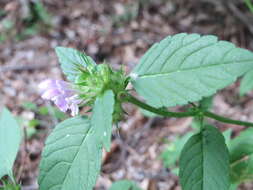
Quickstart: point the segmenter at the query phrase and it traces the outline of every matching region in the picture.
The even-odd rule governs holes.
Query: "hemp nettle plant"
[[[236,78],[253,69],[253,53],[247,50],[235,47],[232,43],[217,40],[217,37],[211,35],[203,36],[196,34],[187,34],[183,33],[168,37],[152,46],[145,54],[129,76],[125,75],[123,70],[115,71],[106,64],[97,64],[87,55],[71,48],[57,47],[56,51],[61,67],[69,82],[54,80],[45,80],[39,85],[42,94],[42,98],[52,100],[63,112],[70,110],[73,118],[66,120],[58,125],[47,139],[40,166],[39,185],[41,190],[91,190],[95,184],[101,165],[102,148],[110,152],[112,126],[121,120],[124,114],[122,103],[131,103],[150,112],[166,117],[196,117],[200,122],[199,132],[190,137],[182,150],[179,162],[179,179],[183,190],[228,190],[235,177],[231,172],[231,168],[248,168],[248,163],[252,160],[253,146],[244,142],[235,143],[230,149],[230,154],[222,133],[215,127],[204,123],[204,118],[211,118],[222,122],[240,125],[247,127],[253,127],[253,123],[235,120],[223,117],[209,111],[196,102],[212,95],[218,90],[230,85]],[[171,112],[167,108],[173,106],[191,104],[190,108],[184,112]],[[133,87],[145,101],[141,101],[130,94],[130,90],[125,89],[130,82]],[[78,116],[79,106],[87,107],[92,116]]]
[[[203,106],[205,99],[213,95],[219,90],[231,84],[240,76],[246,74],[241,87],[242,95],[253,88],[253,53],[247,50],[235,47],[232,43],[224,41],[218,41],[216,36],[211,35],[201,36],[197,34],[180,34],[169,36],[152,46],[141,59],[139,63],[129,75],[125,75],[123,69],[115,71],[106,64],[97,64],[87,55],[71,48],[57,47],[56,51],[61,67],[69,82],[45,79],[39,86],[42,98],[54,101],[57,107],[64,112],[69,111],[73,117],[57,125],[47,140],[43,151],[38,182],[41,190],[92,190],[100,171],[101,165],[102,149],[110,151],[112,128],[124,117],[123,103],[130,103],[140,108],[161,116],[178,118],[187,117],[193,117],[198,120],[198,132],[192,135],[183,146],[179,160],[179,179],[183,190],[222,190],[235,189],[237,184],[253,178],[253,128],[244,131],[237,137],[229,142],[225,140],[223,135],[216,127],[206,123],[205,119],[210,118],[222,122],[249,127],[253,127],[253,123],[226,118],[209,111],[207,106]],[[172,112],[167,108],[179,105],[188,105],[185,112]],[[91,114],[78,115],[80,107],[86,107]],[[125,185],[120,188],[115,185],[114,189],[140,189],[130,184],[129,188]],[[130,94],[134,89],[143,101]],[[133,89],[126,88],[131,82]],[[124,181],[118,185],[128,183]]]

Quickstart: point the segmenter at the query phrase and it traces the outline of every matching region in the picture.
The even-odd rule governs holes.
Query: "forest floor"
[[[73,47],[88,54],[98,63],[105,61],[116,69],[123,65],[127,74],[131,71],[145,51],[154,43],[159,41],[168,35],[184,32],[190,33],[211,34],[217,35],[221,40],[228,40],[241,47],[253,50],[253,15],[242,1],[204,0],[91,0],[73,0],[69,1],[49,0],[42,1],[45,8],[36,9],[39,13],[29,14],[33,1],[25,0],[0,0],[0,107],[7,106],[16,115],[27,132],[27,136],[21,146],[15,166],[15,173],[25,190],[33,190],[37,189],[38,166],[45,139],[55,124],[69,116],[53,112],[49,103],[42,100],[39,95],[37,87],[39,82],[47,78],[64,79],[54,51],[55,46],[64,46]],[[123,121],[119,123],[120,131],[114,130],[112,149],[110,153],[104,154],[102,172],[97,182],[96,190],[107,190],[114,181],[121,179],[130,179],[136,181],[140,187],[146,190],[179,190],[178,178],[172,173],[170,169],[166,169],[160,156],[165,149],[177,136],[182,135],[191,130],[192,119],[188,118],[177,119],[169,118],[149,118],[144,116],[141,111],[130,105],[125,105],[128,114]],[[232,118],[253,121],[253,92],[242,98],[238,94],[239,81],[216,94],[214,98],[213,110],[225,116]],[[243,127],[219,123],[215,123],[221,130],[232,129],[234,137]],[[241,185],[240,190],[253,190],[251,183]],[[33,107],[44,108],[39,110]]]

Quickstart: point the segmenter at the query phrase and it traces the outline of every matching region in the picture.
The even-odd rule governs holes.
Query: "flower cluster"
[[[71,84],[61,80],[58,80],[46,79],[39,84],[39,88],[41,93],[41,97],[44,99],[48,100],[52,100],[61,111],[65,112],[69,110],[71,111],[71,115],[73,116],[77,115],[79,111],[79,107],[77,106],[83,101],[79,98],[78,91],[72,88]]]

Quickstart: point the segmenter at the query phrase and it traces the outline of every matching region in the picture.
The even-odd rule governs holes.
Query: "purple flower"
[[[71,84],[61,80],[58,80],[46,79],[39,84],[39,88],[41,93],[41,97],[44,99],[48,100],[52,100],[61,111],[65,112],[68,110],[72,111],[71,112],[72,117],[73,116],[77,115],[79,111],[79,107],[78,106],[81,102],[82,101],[79,97],[77,93],[71,86]]]

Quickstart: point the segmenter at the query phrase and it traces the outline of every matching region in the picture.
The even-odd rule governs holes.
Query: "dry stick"
[[[23,166],[25,165],[27,158],[28,160],[29,153],[27,141],[27,132],[26,127],[23,128],[24,136],[24,143],[23,150],[20,151],[24,151],[20,154],[22,155],[21,158],[21,165],[17,173],[16,180],[17,178],[17,182],[19,182],[23,172],[24,168]]]
[[[3,72],[3,73],[9,71],[18,71],[29,70],[33,70],[47,68],[47,67],[49,68],[57,66],[55,63],[55,65],[51,65],[43,63],[43,64],[26,65],[5,65],[0,67],[0,73]]]

